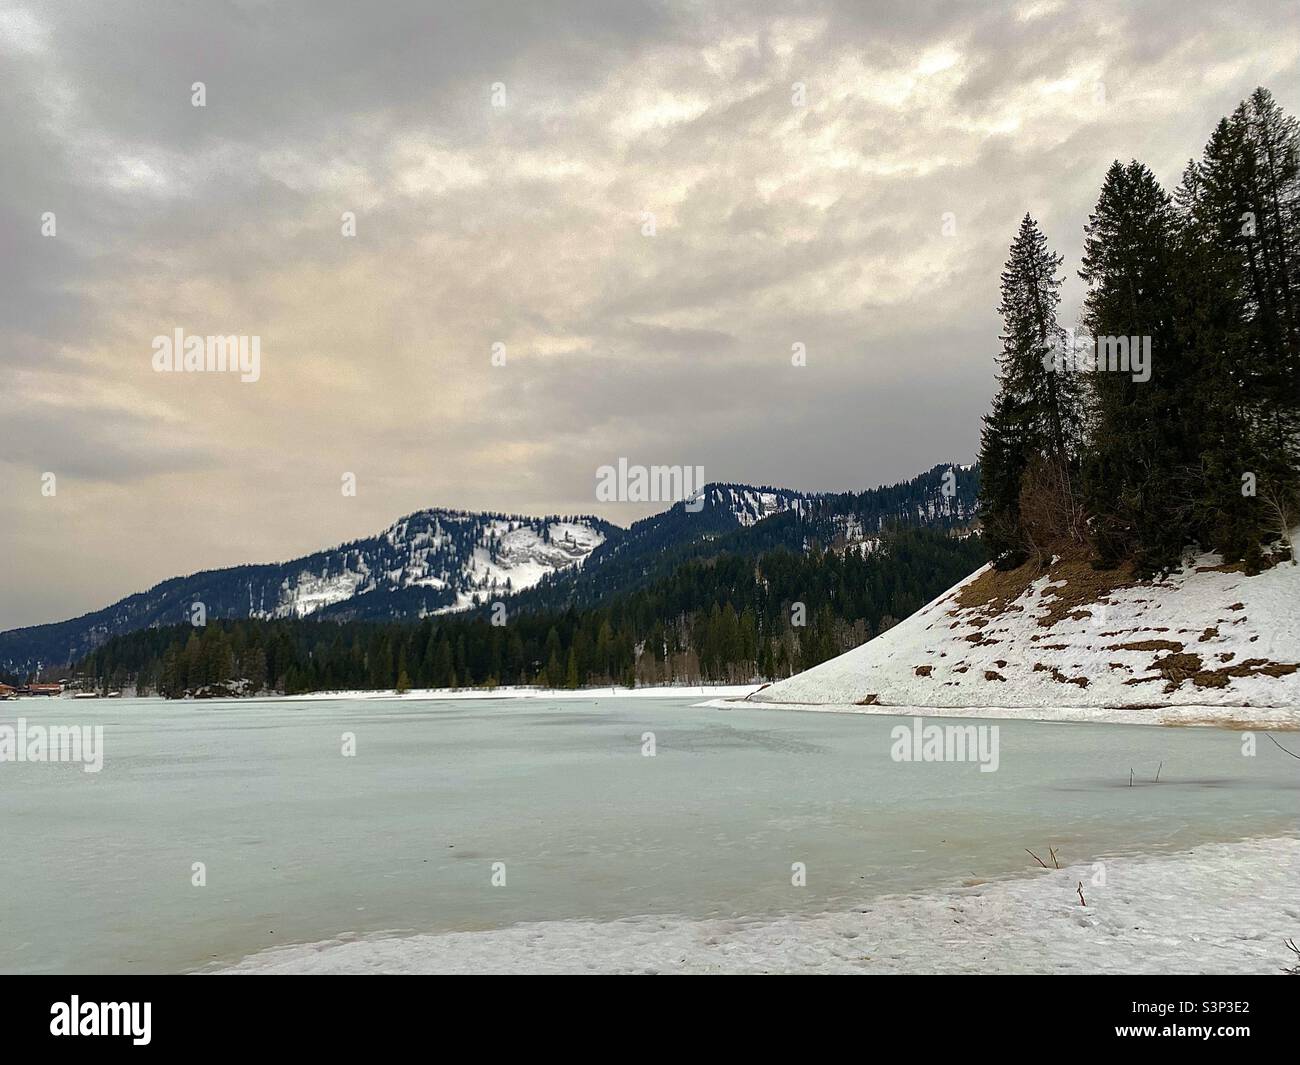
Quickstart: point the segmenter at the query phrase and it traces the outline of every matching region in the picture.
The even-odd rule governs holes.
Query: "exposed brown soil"
[[[1127,563],[1110,570],[1094,569],[1086,551],[1080,549],[1070,556],[1059,559],[1055,565],[1045,568],[1032,560],[1010,571],[989,570],[962,588],[956,598],[956,606],[961,609],[978,611],[985,619],[999,616],[1038,579],[1046,574],[1052,579],[1041,596],[1047,610],[1038,620],[1039,625],[1049,627],[1068,617],[1079,621],[1092,615],[1083,608],[1105,601],[1105,596],[1118,589],[1137,585],[1132,565]]]
[[[1199,655],[1191,653],[1174,653],[1154,660],[1149,668],[1155,670],[1168,682],[1164,691],[1172,692],[1184,681],[1194,676],[1202,670],[1202,660]]]
[[[1131,564],[1126,564],[1111,570],[1097,570],[1084,558],[1062,561],[1051,570],[1054,581],[1044,592],[1043,599],[1049,604],[1046,613],[1037,620],[1039,625],[1049,627],[1066,618],[1077,620],[1092,616],[1091,612],[1080,608],[1107,602],[1106,598],[1111,592],[1137,585]]]
[[[1226,688],[1230,679],[1262,675],[1277,678],[1295,673],[1300,668],[1300,664],[1288,663],[1276,663],[1263,659],[1248,659],[1236,665],[1215,670],[1202,670],[1191,678],[1195,686],[1203,688]]]
[[[981,610],[987,616],[996,616],[1004,612],[1009,604],[1020,596],[1043,571],[1034,562],[1028,562],[1016,569],[1004,571],[990,569],[962,588],[954,599],[959,610]]]
[[[984,679],[987,681],[994,681],[1005,682],[1006,678],[997,672],[990,670],[986,670],[984,673]]]
[[[1146,640],[1108,646],[1106,650],[1153,651],[1167,651],[1180,652],[1185,648],[1183,644],[1167,640]]]
[[[929,665],[922,665],[920,666],[916,666],[914,670],[915,675],[919,677],[928,677],[932,675],[933,667]]]
[[[1089,683],[1088,679],[1084,676],[1068,677],[1056,667],[1048,667],[1041,663],[1036,663],[1032,669],[1036,672],[1047,672],[1051,675],[1052,679],[1058,683],[1067,683],[1076,685],[1082,688],[1086,688]]]
[[[1190,680],[1198,688],[1227,688],[1232,679],[1259,676],[1281,677],[1300,671],[1300,664],[1272,662],[1266,659],[1249,659],[1231,666],[1214,669],[1205,669],[1201,656],[1193,653],[1171,653],[1152,662],[1149,668],[1157,673],[1158,677],[1145,677],[1126,680],[1126,684],[1133,685],[1163,678],[1166,682],[1165,693],[1173,692],[1185,681]]]

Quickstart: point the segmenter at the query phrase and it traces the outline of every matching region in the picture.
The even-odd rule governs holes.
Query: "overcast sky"
[[[852,490],[906,478],[942,460],[970,461],[993,384],[998,273],[1021,214],[1030,210],[1068,261],[1067,325],[1077,312],[1080,233],[1110,160],[1140,157],[1171,187],[1221,115],[1259,83],[1300,112],[1300,9],[1295,2],[858,2],[826,3],[398,2],[0,3],[0,628],[63,619],[181,573],[242,562],[277,561],[375,531],[420,507],[598,513],[624,524],[655,507],[595,503],[595,468],[613,462],[702,465],[707,478],[818,490]],[[261,378],[153,372],[151,340],[175,331],[261,337]],[[341,234],[343,212],[356,214],[356,237]],[[795,343],[806,345],[807,366],[790,364]],[[506,366],[492,366],[492,344],[505,344]],[[358,477],[354,499],[340,490],[346,472]],[[203,82],[207,106],[193,107],[193,83]]]

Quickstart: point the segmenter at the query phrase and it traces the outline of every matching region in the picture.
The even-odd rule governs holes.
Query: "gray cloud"
[[[973,454],[993,379],[998,271],[1019,216],[1033,210],[1073,271],[1087,214],[1111,158],[1143,157],[1171,185],[1218,118],[1260,82],[1291,111],[1300,110],[1300,49],[1286,2],[963,2],[521,3],[75,3],[50,0],[0,10],[0,355],[8,412],[0,423],[1,552],[12,561],[0,590],[0,627],[67,617],[181,571],[292,555],[381,528],[401,513],[431,505],[550,511],[596,510],[626,522],[644,511],[595,505],[594,467],[614,458],[704,465],[708,477],[832,490],[865,487]],[[175,329],[262,337],[264,374],[258,384],[150,371],[150,339]],[[61,474],[58,500],[39,496],[40,472]],[[340,496],[341,473],[358,474],[358,498]],[[190,106],[192,82],[206,83],[207,107]],[[342,212],[356,213],[357,237],[340,236]],[[808,367],[789,365],[794,342],[807,345]],[[58,236],[40,235],[44,211],[56,212]],[[1065,313],[1076,313],[1081,286],[1070,278]],[[493,83],[505,83],[507,106],[490,106]],[[495,342],[509,352],[505,368],[488,363]],[[944,212],[956,216],[956,236],[941,234]]]

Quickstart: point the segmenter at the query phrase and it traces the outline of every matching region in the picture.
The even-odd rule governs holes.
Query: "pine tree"
[[[410,690],[411,684],[407,666],[406,652],[404,647],[399,653],[395,689],[396,693],[401,694]]]
[[[1240,560],[1259,537],[1259,510],[1242,491],[1241,473],[1258,467],[1248,400],[1250,360],[1246,353],[1244,280],[1222,231],[1222,202],[1215,202],[1223,165],[1232,158],[1231,132],[1225,121],[1215,130],[1201,163],[1188,164],[1174,199],[1180,218],[1180,251],[1176,284],[1178,345],[1186,354],[1190,400],[1184,414],[1197,439],[1175,482],[1174,491],[1186,538],[1222,553],[1230,561]]]
[[[1092,518],[1095,544],[1102,563],[1109,566],[1131,556],[1143,571],[1166,569],[1178,563],[1185,540],[1185,523],[1181,523],[1175,484],[1194,449],[1195,437],[1188,397],[1188,370],[1175,326],[1174,263],[1178,248],[1175,215],[1170,198],[1147,167],[1135,160],[1125,166],[1116,161],[1108,171],[1095,209],[1085,229],[1084,255],[1079,275],[1089,285],[1082,318],[1096,345],[1097,367],[1088,374],[1093,421],[1085,472],[1085,495]],[[1120,357],[1144,344],[1150,344],[1149,377],[1121,364]]]
[[[1036,461],[1050,465],[1073,506],[1073,482],[1081,430],[1080,392],[1077,377],[1066,358],[1065,333],[1056,319],[1062,281],[1058,273],[1063,258],[1050,250],[1045,236],[1031,215],[1025,214],[1001,276],[1002,351],[997,359],[999,388],[990,414],[984,419],[981,446],[981,499],[990,552],[1001,567],[1019,565],[1030,549],[1021,512],[1021,495],[1026,473]]]
[[[576,648],[571,645],[569,651],[565,676],[565,687],[571,690],[579,688],[579,675]]]
[[[1188,281],[1189,315],[1204,318],[1207,305],[1224,308],[1218,328],[1202,340],[1206,358],[1215,363],[1202,382],[1209,412],[1202,447],[1205,489],[1200,498],[1208,542],[1231,559],[1241,558],[1278,533],[1278,512],[1293,512],[1300,501],[1300,242],[1300,129],[1261,87],[1218,124],[1199,162],[1188,167],[1179,201],[1198,266]],[[1243,481],[1254,481],[1254,492],[1243,489]]]

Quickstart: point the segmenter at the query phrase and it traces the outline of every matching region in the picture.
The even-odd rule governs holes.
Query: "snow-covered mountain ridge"
[[[583,562],[613,531],[607,522],[588,517],[543,519],[432,509],[403,517],[378,536],[305,558],[297,572],[285,576],[271,598],[250,605],[250,617],[302,617],[371,592],[419,587],[438,593],[423,612],[464,609],[487,597],[508,594],[534,586],[544,576]]]
[[[431,508],[401,518],[381,533],[283,563],[240,566],[172,578],[93,613],[68,621],[0,632],[0,666],[19,672],[77,660],[114,636],[144,628],[190,622],[197,603],[209,618],[415,618],[458,609],[533,587],[545,577],[583,564],[598,547],[624,530],[593,515],[537,517]]]
[[[576,601],[593,601],[639,587],[688,550],[739,549],[742,540],[761,549],[807,550],[814,542],[838,549],[872,550],[882,528],[894,523],[951,529],[966,527],[974,513],[979,473],[963,466],[939,465],[903,483],[852,493],[805,493],[783,488],[725,483],[705,484],[701,499],[681,502],[626,529],[592,515],[536,517],[438,508],[422,510],[399,519],[381,533],[286,562],[240,566],[175,577],[98,610],[70,620],[0,632],[0,667],[18,674],[78,660],[113,637],[140,629],[189,622],[194,604],[202,603],[208,618],[315,618],[338,621],[418,619],[529,592],[532,607],[564,609]]]

